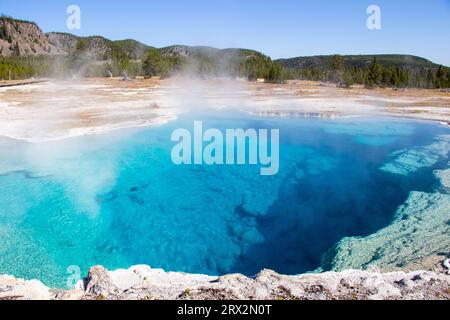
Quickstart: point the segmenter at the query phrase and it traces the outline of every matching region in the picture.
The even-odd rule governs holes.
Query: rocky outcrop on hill
[[[450,275],[428,271],[381,273],[371,273],[364,271],[349,270],[338,273],[308,274],[296,276],[284,276],[269,270],[264,270],[253,279],[239,274],[217,277],[170,272],[141,265],[125,270],[109,271],[100,266],[93,267],[85,280],[79,282],[76,289],[67,291],[50,289],[38,281],[25,281],[6,276],[0,276],[0,299],[74,300],[247,300],[348,300],[385,299],[394,300],[417,299],[450,299]]]
[[[109,59],[113,56],[127,56],[131,59],[141,59],[146,51],[149,47],[135,40],[129,40],[112,41],[103,37],[99,36],[79,37],[70,33],[56,32],[50,32],[46,34],[33,22],[24,21],[6,17],[0,17],[0,57],[20,56],[23,57],[35,56],[68,55],[74,54],[79,55],[89,55],[97,57],[99,59]]]
[[[41,29],[35,23],[26,21],[17,20],[6,17],[0,17],[0,56],[33,56],[57,54],[61,53],[57,49],[48,39]]]
[[[67,33],[51,32],[46,34],[47,37],[50,43],[56,47],[58,51],[62,52],[64,54],[69,54],[74,51],[76,50],[76,48],[77,44],[80,39],[80,38],[72,34]]]
[[[74,35],[67,33],[62,33],[52,32],[46,34],[50,42],[61,52],[65,55],[73,54],[80,55],[94,56],[99,59],[103,59],[110,58],[112,53],[115,49],[114,42],[110,40],[100,36],[82,37],[78,37]]]

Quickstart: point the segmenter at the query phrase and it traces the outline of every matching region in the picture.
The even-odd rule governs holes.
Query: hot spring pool
[[[251,276],[266,267],[287,274],[299,274],[320,267],[322,254],[344,237],[369,235],[390,224],[398,207],[406,201],[411,191],[432,192],[440,186],[433,170],[449,169],[450,129],[432,123],[384,118],[339,120],[246,118],[239,115],[239,119],[219,116],[202,120],[206,126],[218,128],[280,128],[280,172],[274,176],[260,176],[258,166],[175,166],[169,157],[174,143],[170,141],[171,132],[177,128],[191,128],[195,118],[189,116],[160,127],[119,131],[103,135],[89,136],[39,144],[33,144],[0,138],[0,273],[28,279],[39,279],[49,286],[66,287],[68,266],[79,266],[84,276],[90,266],[100,264],[109,269],[126,268],[132,265],[145,264],[166,270],[219,275],[238,272]]]

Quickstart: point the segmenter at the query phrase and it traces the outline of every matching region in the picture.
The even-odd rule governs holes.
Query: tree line
[[[243,50],[239,50],[231,55],[223,54],[218,54],[214,55],[201,53],[195,53],[189,56],[181,56],[166,54],[157,49],[150,49],[147,54],[143,64],[143,73],[147,76],[157,76],[168,77],[172,75],[182,73],[193,76],[198,76],[202,78],[222,76],[246,78],[251,81],[259,79],[264,79],[268,82],[283,82],[285,74],[281,65],[271,60],[271,58],[262,54]]]
[[[247,50],[240,50],[230,55],[216,55],[197,53],[188,56],[165,54],[162,50],[154,48],[147,49],[142,59],[137,59],[127,54],[126,50],[112,51],[101,56],[93,55],[86,51],[85,43],[81,41],[77,44],[75,51],[67,56],[7,57],[0,58],[0,79],[21,79],[33,77],[49,77],[73,75],[88,77],[123,76],[132,77],[141,76],[150,77],[157,76],[165,78],[176,74],[183,73],[203,78],[220,76],[239,77],[254,81],[260,78],[272,83],[281,83],[289,79],[309,80],[335,83],[338,87],[350,87],[355,84],[364,85],[369,88],[380,87],[411,88],[450,88],[450,72],[448,68],[441,66],[437,68],[414,68],[397,65],[384,66],[378,62],[376,56],[369,66],[345,65],[342,56],[336,55],[332,57],[329,65],[300,67],[296,68],[284,68],[282,64],[272,60],[268,56]]]
[[[450,69],[441,65],[437,68],[415,67],[415,68],[396,65],[384,66],[377,61],[377,57],[375,57],[369,66],[356,66],[358,65],[347,66],[344,64],[343,57],[339,55],[334,55],[329,64],[321,67],[312,66],[287,70],[286,78],[294,79],[318,81],[335,83],[341,87],[350,87],[355,84],[363,85],[369,88],[380,87],[407,88],[416,88],[437,89],[450,87]]]

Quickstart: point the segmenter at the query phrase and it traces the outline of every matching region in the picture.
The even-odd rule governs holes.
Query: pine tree
[[[444,88],[446,85],[447,79],[442,65],[440,65],[436,73],[435,87],[438,88]]]
[[[335,82],[339,84],[343,81],[344,71],[344,65],[342,56],[338,55],[334,55],[332,58],[331,63],[331,67],[332,73],[330,79],[330,80]]]
[[[159,50],[155,49],[150,49],[147,53],[146,57],[144,61],[143,68],[144,74],[149,77],[158,76],[162,77],[166,77],[170,74],[171,68],[171,64],[170,60],[162,55]]]
[[[376,87],[380,86],[382,82],[383,72],[383,68],[377,61],[376,57],[374,57],[374,59],[371,66],[370,66],[366,84],[370,87]]]
[[[273,62],[272,62],[265,77],[265,81],[271,83],[280,83],[284,82],[284,78],[283,69],[281,65],[277,63]]]

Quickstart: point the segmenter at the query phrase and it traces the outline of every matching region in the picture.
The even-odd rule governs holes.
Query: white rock
[[[45,286],[42,282],[36,280],[32,280],[28,281],[20,279],[16,279],[10,276],[0,276],[0,299],[32,300],[50,300],[52,296],[49,288]]]

